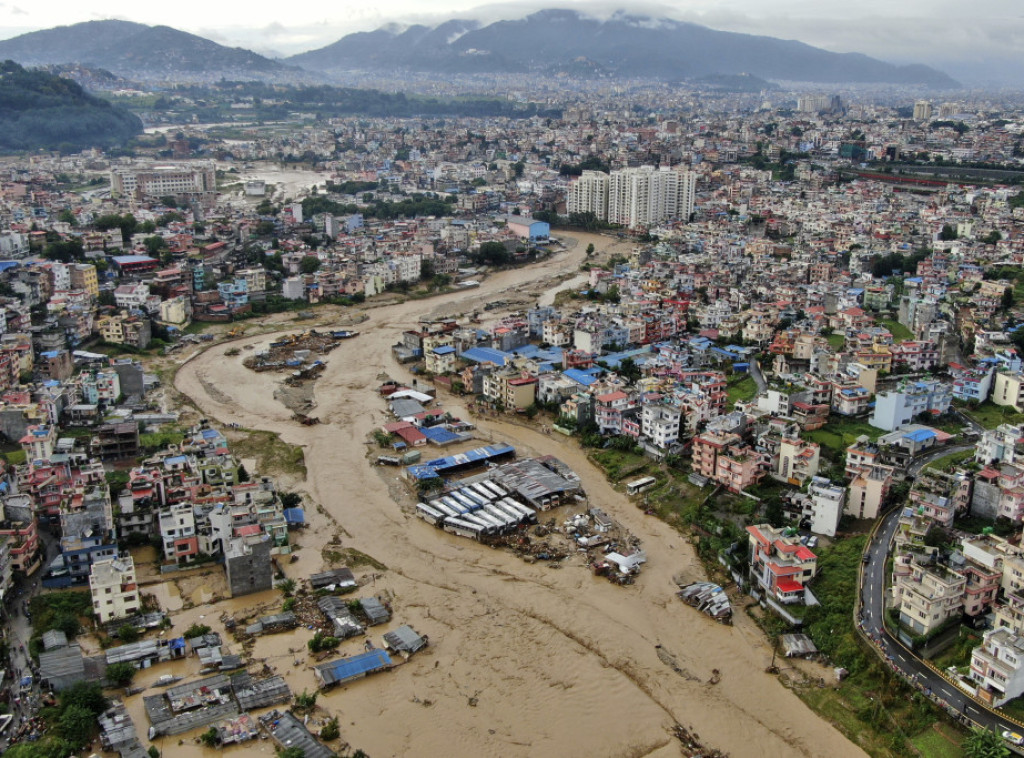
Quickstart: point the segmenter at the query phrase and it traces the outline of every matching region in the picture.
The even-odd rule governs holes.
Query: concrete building
[[[567,196],[567,213],[592,213],[600,220],[607,220],[609,183],[609,175],[599,171],[584,170],[580,177],[569,185]]]
[[[894,570],[894,583],[892,589],[893,607],[899,610],[901,624],[917,635],[925,634],[960,616],[963,610],[964,593],[967,581],[963,573],[938,564],[922,565],[911,557],[908,564],[905,556],[898,556]]]
[[[904,382],[897,389],[881,393],[876,398],[875,409],[869,423],[874,427],[892,431],[911,423],[919,414],[926,413],[940,415],[948,411],[952,397],[951,386],[938,380],[932,379],[912,382]]]
[[[273,566],[270,553],[275,544],[268,534],[260,534],[247,537],[237,537],[230,540],[225,547],[225,568],[229,588],[232,597],[244,595],[271,589],[273,585]]]
[[[767,524],[747,527],[751,551],[750,573],[758,588],[776,601],[784,604],[803,603],[805,596],[805,584],[812,579],[816,572],[816,555],[796,539],[782,536],[782,531]]]
[[[93,610],[100,622],[105,624],[115,619],[126,618],[139,613],[141,606],[133,559],[130,555],[98,561],[92,564],[89,581]]]
[[[978,684],[977,696],[995,707],[1000,707],[1008,701],[1024,694],[1024,638],[1006,629],[997,629],[986,631],[983,643],[973,650],[970,667],[970,678]]]
[[[865,519],[875,519],[878,514],[893,483],[893,470],[890,466],[870,465],[858,469],[849,483],[847,500],[844,512],[856,518]]]
[[[651,165],[613,171],[609,177],[607,221],[631,228],[649,228],[669,219],[686,220],[693,213],[696,182],[696,174],[676,171],[667,167],[656,169]]]
[[[1024,375],[1019,371],[998,371],[995,375],[995,380],[991,399],[995,405],[1012,407],[1018,412],[1024,411],[1024,395],[1021,394],[1024,387]]]
[[[155,166],[139,169],[128,169],[118,168],[111,170],[111,194],[136,200],[157,199],[168,196],[198,201],[205,206],[210,206],[215,202],[217,191],[214,165],[210,163],[185,166]]]

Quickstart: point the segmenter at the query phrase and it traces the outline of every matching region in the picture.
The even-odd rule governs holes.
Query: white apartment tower
[[[567,213],[594,213],[599,220],[605,220],[607,215],[609,175],[599,171],[584,170],[581,176],[569,185],[567,200]]]
[[[619,170],[612,173],[609,180],[608,211],[608,222],[620,224],[629,228],[650,227],[669,219],[687,219],[693,210],[696,175],[690,172],[678,172],[666,167],[656,169],[650,165]]]

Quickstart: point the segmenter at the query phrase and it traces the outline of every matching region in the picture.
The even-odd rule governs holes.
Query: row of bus
[[[536,522],[536,510],[512,499],[500,486],[490,481],[466,485],[428,503],[417,503],[417,516],[455,535],[478,539],[482,537],[510,532],[522,525]]]

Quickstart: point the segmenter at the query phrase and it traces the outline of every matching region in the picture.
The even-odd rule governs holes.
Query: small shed
[[[785,634],[780,637],[780,642],[786,657],[799,657],[804,658],[813,656],[817,654],[818,650],[810,637],[805,634]]]
[[[395,651],[406,653],[410,655],[426,647],[428,643],[428,638],[415,632],[410,625],[402,625],[396,629],[383,635],[384,641],[388,648]]]
[[[324,589],[332,586],[337,587],[353,587],[358,586],[351,568],[341,567],[324,572],[312,574],[309,579],[311,588],[314,590]]]
[[[387,651],[375,648],[364,653],[313,667],[315,674],[320,681],[323,687],[329,687],[355,680],[376,672],[390,668],[393,664]]]
[[[375,597],[360,599],[360,605],[368,620],[368,624],[372,626],[384,623],[390,620],[391,615],[387,608]]]
[[[39,677],[41,681],[55,691],[60,692],[79,682],[87,681],[88,677],[86,672],[85,661],[82,655],[80,646],[76,643],[40,653],[39,658]]]

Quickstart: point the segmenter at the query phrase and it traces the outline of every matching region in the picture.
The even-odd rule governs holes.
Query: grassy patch
[[[959,668],[970,665],[971,655],[974,648],[982,642],[982,636],[961,625],[959,637],[955,643],[931,660],[942,671],[951,666],[955,666]]]
[[[257,471],[263,475],[288,474],[306,478],[306,469],[302,447],[286,444],[277,434],[266,431],[250,431],[246,437],[231,442],[231,450],[237,457],[255,458],[257,462]]]
[[[910,739],[912,745],[923,758],[961,758],[963,752],[960,746],[963,736],[950,725],[940,723]]]
[[[4,453],[3,455],[7,462],[12,465],[21,465],[25,463],[27,459],[26,451],[22,449],[14,450]]]
[[[931,469],[944,470],[950,469],[963,462],[973,458],[975,452],[972,448],[971,450],[955,452],[937,459],[928,464],[925,468],[925,470]]]
[[[623,451],[610,448],[593,451],[589,457],[602,469],[609,480],[616,483],[627,476],[649,472],[645,471],[652,462],[646,456],[628,451]]]
[[[912,332],[906,327],[893,319],[879,319],[877,323],[889,330],[893,337],[895,343],[900,343],[908,340],[912,340],[914,336]]]
[[[184,438],[184,434],[178,431],[146,433],[140,434],[140,444],[144,449],[152,451],[158,451],[163,449],[170,445],[180,445]]]
[[[379,571],[387,571],[387,566],[373,557],[353,548],[343,548],[333,545],[326,545],[321,552],[322,558],[328,565],[343,565],[353,569],[363,566],[369,566]]]
[[[845,346],[845,336],[841,334],[836,334],[834,333],[827,336],[827,341],[834,351],[838,352]]]
[[[986,402],[975,408],[962,408],[963,413],[987,429],[994,429],[1003,423],[1015,425],[1024,423],[1024,414],[1016,412],[1011,406],[998,406],[990,402]]]
[[[846,448],[853,444],[859,436],[866,435],[872,440],[877,439],[884,431],[872,426],[863,420],[831,415],[826,425],[820,429],[803,433],[804,437],[819,444],[832,460],[840,460],[844,458]]]
[[[732,410],[737,402],[744,402],[752,400],[757,395],[757,386],[753,378],[749,374],[745,374],[739,377],[733,377],[729,382],[727,388],[727,406],[729,410]]]

